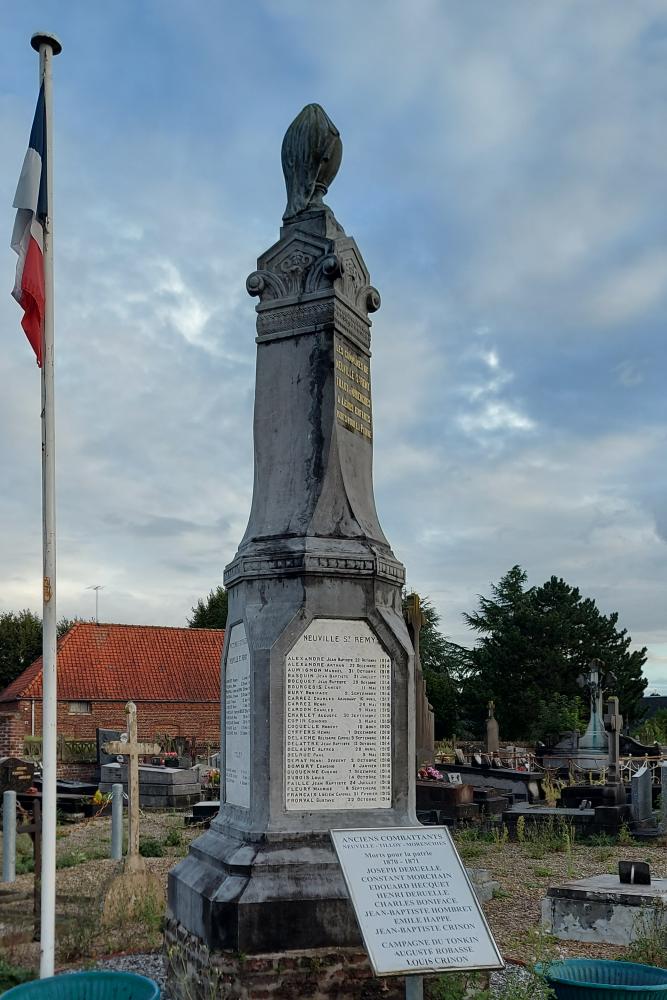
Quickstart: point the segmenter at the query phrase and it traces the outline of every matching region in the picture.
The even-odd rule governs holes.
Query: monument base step
[[[386,1000],[403,1000],[405,994],[404,977],[374,978],[365,950],[354,948],[326,948],[247,955],[236,952],[210,950],[203,941],[184,928],[170,916],[166,922],[164,938],[169,990],[174,1000],[221,1000],[230,996],[242,1000],[277,1000],[288,997],[298,1000],[366,1000],[376,996]]]

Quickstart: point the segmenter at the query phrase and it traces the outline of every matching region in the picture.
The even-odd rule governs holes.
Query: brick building
[[[220,738],[220,665],[224,634],[223,630],[104,624],[81,622],[75,624],[58,642],[58,734],[66,738],[94,739],[97,727],[123,730],[125,726],[124,706],[129,699],[136,702],[140,737],[149,740],[160,734],[179,736],[218,747]],[[41,735],[42,661],[40,657],[0,694],[0,755],[20,754],[26,736]]]

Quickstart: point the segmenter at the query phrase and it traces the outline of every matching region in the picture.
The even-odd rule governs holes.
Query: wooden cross
[[[16,828],[17,834],[26,833],[30,836],[33,845],[34,861],[33,906],[34,927],[33,940],[38,942],[40,938],[41,912],[41,839],[42,829],[40,800],[36,797],[32,806],[32,822],[24,822],[28,812],[19,806],[22,822],[18,823]]]
[[[139,743],[137,733],[137,714],[136,705],[131,701],[125,705],[128,738],[126,742],[119,740],[105,743],[102,748],[111,755],[128,757],[128,851],[125,863],[125,870],[143,870],[144,864],[139,852],[139,756],[154,755],[160,753],[160,745],[153,743]]]
[[[609,735],[608,739],[609,753],[609,783],[616,783],[620,781],[620,770],[619,766],[620,750],[620,743],[619,739],[623,723],[623,719],[619,711],[619,699],[616,697],[609,697],[607,701],[607,709],[604,719],[604,723]]]

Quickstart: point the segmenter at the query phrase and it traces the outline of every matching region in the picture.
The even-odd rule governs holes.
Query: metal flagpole
[[[53,132],[51,70],[52,57],[61,51],[61,42],[52,34],[36,33],[31,37],[31,45],[40,55],[40,83],[44,85],[46,129],[46,152],[47,218],[44,225],[43,246],[44,286],[45,299],[44,310],[43,356],[41,373],[43,564],[43,684],[42,717],[42,854],[40,952],[40,977],[45,978],[54,974],[55,933],[56,811],[56,756],[57,750],[56,587],[54,362],[53,204]]]

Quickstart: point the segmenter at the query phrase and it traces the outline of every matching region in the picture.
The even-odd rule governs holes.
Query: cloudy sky
[[[243,287],[258,255],[276,240],[285,199],[279,154],[284,130],[305,102],[320,101],[342,132],[345,158],[327,200],[362,250],[384,303],[374,318],[375,487],[380,519],[413,587],[436,602],[446,634],[470,645],[461,615],[516,562],[536,585],[555,573],[596,599],[603,612],[617,610],[637,645],[648,645],[650,689],[667,693],[667,429],[665,419],[667,268],[667,6],[663,0],[561,0],[537,5],[533,0],[340,0],[332,5],[303,0],[114,0],[113,4],[25,2],[2,7],[0,204],[6,205],[0,259],[6,294],[0,297],[0,610],[39,608],[41,571],[39,378],[11,291],[16,258],[9,249],[14,194],[34,109],[38,66],[28,38],[38,28],[57,32],[65,48],[54,64],[56,115],[56,254],[59,614],[89,616],[94,610],[93,584],[100,584],[100,618],[108,621],[183,625],[193,603],[217,584],[245,529],[251,494],[255,303]]]

